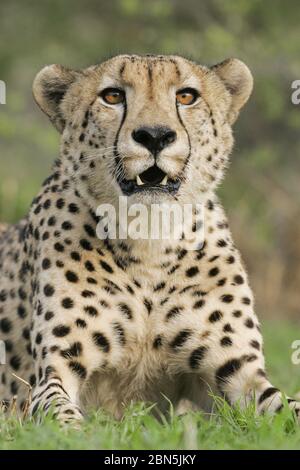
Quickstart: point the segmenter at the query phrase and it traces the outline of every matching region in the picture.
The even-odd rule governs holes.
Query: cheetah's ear
[[[242,106],[246,103],[249,98],[253,88],[253,77],[248,67],[240,60],[231,58],[213,66],[211,68],[219,77],[223,82],[232,97],[232,103],[229,112],[228,119],[231,124],[234,123]]]
[[[40,108],[50,119],[59,132],[63,131],[65,124],[65,120],[60,105],[69,87],[81,74],[81,72],[68,69],[60,65],[51,65],[43,68],[37,75],[33,84],[33,94],[36,101]]]

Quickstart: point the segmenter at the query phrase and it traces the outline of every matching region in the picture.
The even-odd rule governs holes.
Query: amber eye
[[[125,99],[125,95],[124,91],[117,88],[108,88],[104,90],[103,90],[100,95],[105,102],[112,105],[123,103]]]
[[[183,105],[190,105],[194,103],[197,99],[199,95],[198,91],[192,88],[184,88],[186,89],[179,90],[176,94],[176,99],[177,103],[179,103]]]

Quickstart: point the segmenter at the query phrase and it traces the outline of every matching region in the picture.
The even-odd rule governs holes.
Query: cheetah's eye
[[[123,103],[125,99],[125,94],[123,90],[116,88],[107,88],[102,91],[100,95],[105,102],[112,105]]]
[[[176,99],[177,103],[179,103],[183,105],[190,105],[194,103],[196,103],[195,102],[199,96],[199,92],[196,90],[192,88],[184,88],[186,89],[179,90],[176,94]]]

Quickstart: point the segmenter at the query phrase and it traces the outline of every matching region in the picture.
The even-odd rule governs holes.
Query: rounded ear
[[[234,123],[238,116],[241,107],[246,103],[249,98],[253,88],[253,77],[248,67],[240,60],[231,58],[213,66],[211,68],[218,76],[220,78],[231,95],[232,99],[231,106],[229,112],[228,119],[231,124]]]
[[[81,72],[68,69],[60,65],[50,65],[43,68],[37,75],[33,83],[33,93],[35,100],[41,109],[50,119],[59,132],[63,131],[65,124],[65,120],[62,112],[60,108],[60,105],[69,87],[81,74]]]

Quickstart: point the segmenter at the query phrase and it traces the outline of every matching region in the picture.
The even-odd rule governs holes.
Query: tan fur
[[[12,370],[35,386],[31,412],[53,410],[62,423],[81,418],[82,413],[101,406],[119,418],[130,401],[145,400],[157,404],[156,409],[164,412],[168,406],[166,396],[179,408],[181,400],[189,400],[198,408],[209,411],[212,403],[210,392],[222,395],[233,405],[255,399],[259,412],[280,410],[282,400],[280,392],[272,388],[266,376],[259,323],[255,314],[253,297],[239,253],[234,245],[224,212],[215,194],[216,187],[223,177],[233,143],[231,126],[252,91],[252,77],[248,68],[239,60],[231,59],[211,68],[205,67],[177,56],[131,56],[123,55],[81,71],[73,71],[57,65],[47,66],[35,78],[33,90],[36,101],[61,133],[60,159],[32,205],[28,217],[20,224],[0,233],[0,331],[8,345],[8,364],[2,375],[1,398],[9,400],[16,393],[21,403],[26,391],[12,380]],[[128,205],[138,202],[148,206],[153,203],[203,204],[205,245],[191,251],[188,237],[179,240],[99,240],[95,235],[97,221],[96,212],[99,204],[109,203],[118,208],[119,196],[123,195],[120,180],[133,180],[153,165],[155,159],[158,167],[173,181],[177,180],[181,183],[176,193],[155,191],[137,192],[127,196]],[[133,132],[142,127],[164,126],[176,133],[176,139],[156,154],[133,139]],[[116,106],[104,103],[102,92],[109,87],[121,89],[126,99]],[[198,91],[197,100],[188,107],[176,103],[176,93],[186,87]],[[194,212],[192,230],[197,231],[198,214]],[[290,407],[299,410],[299,403],[290,400]]]

